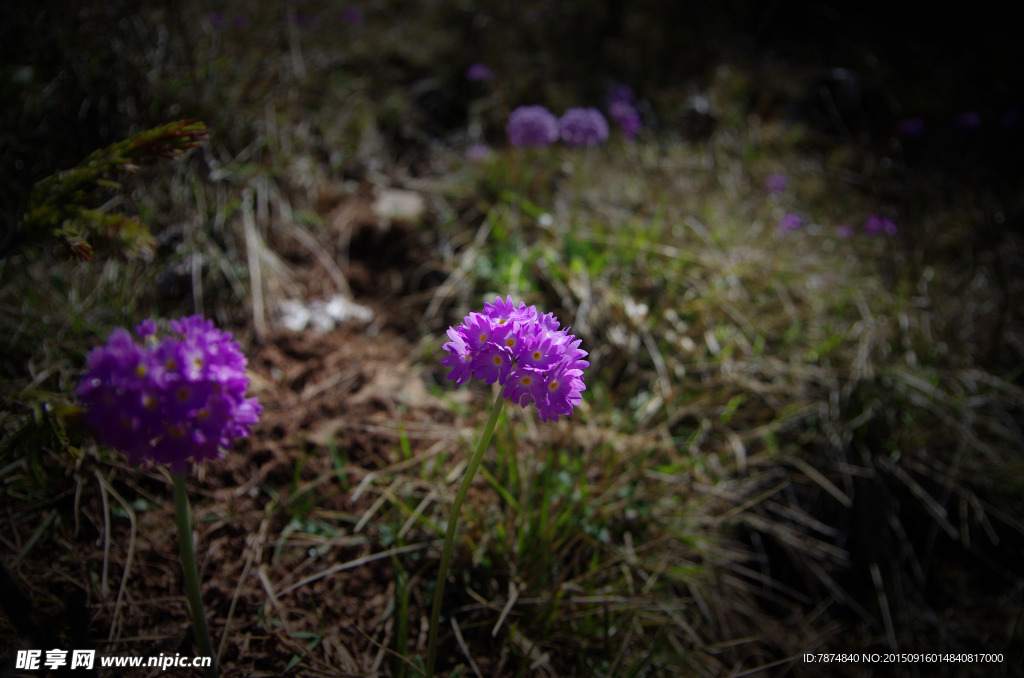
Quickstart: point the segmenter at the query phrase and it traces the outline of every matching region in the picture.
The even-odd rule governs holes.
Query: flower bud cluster
[[[557,420],[559,415],[568,416],[581,401],[584,388],[583,371],[590,364],[583,359],[588,353],[579,348],[581,341],[559,327],[559,322],[553,314],[539,314],[535,306],[527,306],[522,301],[517,308],[510,296],[503,301],[497,296],[493,303],[485,304],[483,312],[471,312],[458,327],[450,327],[446,333],[451,340],[442,346],[449,353],[440,363],[452,368],[447,378],[460,385],[473,376],[491,384],[498,382],[503,388],[503,396],[524,407],[533,401],[536,405],[542,421]]]
[[[246,358],[230,334],[214,328],[213,323],[196,314],[169,322],[174,333],[157,340],[155,322],[150,319],[139,324],[134,332],[142,342],[137,342],[127,330],[119,328],[112,333],[105,345],[94,348],[88,356],[88,368],[76,392],[86,408],[86,423],[95,429],[101,442],[122,452],[134,463],[145,461],[169,465],[176,470],[183,470],[187,460],[218,459],[235,438],[246,437],[262,409],[256,398],[244,397],[249,381],[245,373]]]

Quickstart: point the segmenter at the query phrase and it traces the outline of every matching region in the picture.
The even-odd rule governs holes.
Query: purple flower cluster
[[[607,122],[603,115],[596,108],[568,108],[558,122],[560,138],[568,145],[574,147],[596,146],[605,142],[610,134]]]
[[[609,126],[606,118],[598,109],[590,107],[575,107],[567,109],[560,119],[543,106],[529,105],[513,109],[506,128],[511,145],[521,147],[540,147],[549,145],[560,139],[567,145],[575,148],[600,145],[607,141],[609,134]],[[610,114],[627,139],[632,140],[643,126],[638,113],[629,100],[609,100]]]
[[[536,105],[519,106],[511,112],[507,126],[507,131],[510,143],[518,147],[543,147],[555,142],[559,136],[559,123],[555,116],[544,106]]]
[[[590,364],[583,359],[588,353],[579,348],[581,341],[559,327],[559,321],[551,313],[540,315],[535,306],[527,306],[521,301],[517,309],[510,295],[504,302],[497,296],[493,303],[485,303],[483,312],[471,312],[458,327],[450,327],[447,332],[450,341],[442,346],[449,353],[440,363],[452,368],[447,378],[460,385],[473,376],[491,384],[497,381],[504,389],[502,395],[524,407],[532,401],[536,404],[542,421],[557,420],[559,415],[568,416],[581,401],[581,393],[585,388],[582,371]]]
[[[245,372],[246,359],[230,334],[216,329],[211,321],[195,315],[169,322],[174,334],[157,339],[155,321],[145,320],[134,331],[143,342],[138,342],[123,328],[115,329],[105,345],[93,349],[88,356],[88,368],[76,392],[86,408],[86,422],[95,429],[101,442],[122,452],[134,463],[145,461],[167,464],[176,470],[183,470],[189,458],[197,461],[221,457],[221,448],[229,448],[235,438],[246,437],[262,409],[256,398],[245,398],[248,381]]]

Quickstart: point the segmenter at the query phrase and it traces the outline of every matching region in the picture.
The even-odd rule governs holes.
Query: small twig
[[[455,617],[453,616],[450,620],[453,629],[458,643],[462,651],[474,672],[479,678],[483,678],[481,671],[473,658],[467,645],[463,637],[459,626]]]
[[[497,621],[491,632],[491,637],[496,637],[500,629],[508,615],[518,599],[519,595],[519,590],[514,581],[509,581],[508,585],[509,591],[509,597],[499,616]]]
[[[215,661],[218,667],[221,663],[221,658],[226,646],[234,613],[242,588],[248,577],[252,565],[256,558],[257,552],[262,550],[262,545],[265,541],[269,527],[269,518],[265,518],[261,523],[258,533],[247,541],[247,547],[248,555],[241,575],[237,583],[224,624],[224,630],[219,644]]]
[[[849,509],[853,507],[853,503],[852,499],[824,476],[824,475],[801,458],[795,456],[787,460],[791,463],[830,494],[845,507]]]
[[[276,595],[280,597],[292,591],[336,573],[364,565],[374,561],[405,553],[421,550],[437,545],[442,540],[437,540],[396,548],[362,557],[324,570],[314,575],[305,578],[289,586]]]

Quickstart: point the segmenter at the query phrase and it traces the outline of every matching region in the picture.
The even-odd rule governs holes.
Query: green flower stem
[[[499,391],[477,447],[465,472],[451,508],[435,589],[431,614],[426,671],[427,678],[433,678],[439,631],[438,627],[446,578],[453,548],[457,521],[461,506],[487,449],[505,400]]]
[[[195,637],[198,644],[200,655],[211,658],[211,665],[204,671],[206,678],[216,678],[218,674],[206,620],[200,588],[197,564],[193,545],[191,511],[187,495],[184,472],[180,471],[172,471],[173,493],[181,559],[184,573],[186,594],[190,605]]]

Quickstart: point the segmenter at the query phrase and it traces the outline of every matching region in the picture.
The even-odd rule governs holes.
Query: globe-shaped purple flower
[[[549,145],[558,139],[559,131],[558,119],[546,108],[538,105],[519,106],[511,112],[507,126],[507,131],[510,143],[514,146],[521,147],[540,147]]]
[[[450,327],[447,332],[450,341],[442,346],[449,353],[440,363],[452,369],[447,378],[461,385],[474,376],[489,383],[498,382],[503,388],[502,395],[525,408],[531,401],[535,403],[542,421],[557,420],[559,416],[569,416],[582,399],[581,393],[585,388],[582,371],[590,364],[583,359],[588,353],[579,348],[581,341],[564,329],[559,329],[559,321],[551,314],[539,314],[535,306],[528,307],[522,301],[517,308],[510,296],[503,301],[497,296],[493,303],[485,304],[483,312],[471,312],[458,327]]]
[[[136,326],[137,342],[127,330],[118,327],[110,336],[106,344],[92,350],[87,358],[88,368],[76,392],[86,408],[85,421],[96,431],[100,442],[123,452],[134,464],[145,461],[169,465],[176,471],[184,470],[187,461],[219,458],[235,439],[248,436],[262,409],[256,398],[245,398],[248,381],[245,372],[246,359],[230,334],[215,328],[210,320],[194,315],[169,322],[173,333],[158,340],[155,321],[147,320]]]
[[[596,108],[569,108],[563,115],[559,121],[559,131],[561,139],[568,145],[574,147],[595,146],[603,143],[608,139],[609,131],[607,122],[603,115]]]

